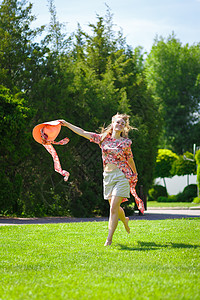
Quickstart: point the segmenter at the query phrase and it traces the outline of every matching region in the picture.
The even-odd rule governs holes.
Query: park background
[[[32,137],[32,130],[35,125],[47,121],[58,119],[65,119],[89,131],[98,130],[103,124],[108,125],[112,116],[117,112],[123,112],[131,115],[131,125],[139,129],[131,132],[130,137],[133,141],[133,152],[139,174],[138,191],[145,199],[156,200],[160,197],[165,201],[172,201],[166,188],[154,187],[155,178],[168,178],[196,173],[198,161],[195,157],[194,145],[198,151],[200,136],[199,110],[200,80],[200,44],[198,39],[191,43],[179,39],[173,29],[164,36],[155,35],[151,47],[134,42],[129,45],[130,32],[127,38],[122,29],[115,24],[112,7],[104,3],[105,12],[101,15],[96,13],[83,25],[77,20],[76,29],[72,32],[68,30],[67,20],[62,22],[56,8],[56,1],[46,1],[49,17],[48,24],[37,23],[37,17],[34,17],[34,6],[29,1],[3,0],[0,7],[0,102],[0,128],[1,132],[0,151],[0,209],[2,215],[34,216],[57,215],[66,215],[82,217],[97,215],[105,215],[109,212],[107,204],[102,198],[102,166],[100,150],[97,145],[91,144],[65,128],[61,130],[60,138],[67,136],[71,139],[69,145],[56,147],[63,168],[70,172],[70,179],[66,184],[60,175],[54,172],[52,159],[42,146],[36,143]],[[189,189],[189,196],[181,194],[174,200],[193,201],[198,192],[195,183]],[[197,12],[199,8],[199,1],[194,1],[191,6]],[[192,10],[188,10],[188,17],[191,21],[191,14]],[[184,18],[186,25],[189,29],[188,19]],[[128,30],[134,33],[134,27]],[[185,8],[187,1],[183,1]],[[193,20],[197,19],[195,13]]]

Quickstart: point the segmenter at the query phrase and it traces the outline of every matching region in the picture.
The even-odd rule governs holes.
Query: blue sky
[[[66,30],[70,33],[74,32],[77,28],[77,23],[79,23],[84,31],[89,32],[88,24],[91,23],[96,24],[96,15],[104,16],[106,13],[106,7],[105,2],[109,6],[113,15],[113,21],[115,25],[115,31],[122,29],[127,42],[130,45],[134,48],[139,45],[143,47],[145,51],[149,52],[153,43],[154,39],[156,35],[160,36],[167,37],[174,31],[177,38],[184,44],[189,43],[189,45],[200,42],[200,0],[121,0],[108,0],[104,1],[86,0],[53,0],[56,7],[58,20],[61,22],[66,23]],[[30,0],[33,4],[33,14],[37,16],[37,21],[32,24],[35,26],[48,24],[50,17],[48,9],[48,4],[47,0]]]

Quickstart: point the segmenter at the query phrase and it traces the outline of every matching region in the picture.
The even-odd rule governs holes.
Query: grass
[[[200,206],[200,204],[196,204],[191,202],[162,202],[152,201],[148,201],[147,204],[147,208],[150,207],[185,207],[183,208],[188,207],[188,208],[191,207],[195,207]]]
[[[200,298],[200,218],[152,221],[142,220],[130,221],[131,234],[127,235],[120,221],[114,237],[113,245],[109,247],[103,247],[107,233],[107,222],[98,222],[55,224],[10,226],[0,226],[0,256],[1,260],[0,267],[0,299],[4,300],[37,299],[45,300],[58,299],[70,300],[77,299],[96,299],[100,300],[115,299],[157,299],[161,300],[170,299],[189,299],[194,300]]]

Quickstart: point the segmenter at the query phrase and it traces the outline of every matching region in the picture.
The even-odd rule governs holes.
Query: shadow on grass
[[[152,242],[147,242],[137,241],[133,244],[135,245],[127,245],[119,244],[115,245],[121,250],[134,251],[143,251],[156,250],[164,248],[174,248],[181,249],[188,248],[186,249],[192,248],[193,249],[200,248],[200,246],[199,245],[195,245],[180,243],[169,243],[163,244]]]

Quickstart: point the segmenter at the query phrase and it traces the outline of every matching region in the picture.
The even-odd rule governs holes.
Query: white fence
[[[177,175],[171,178],[165,178],[166,185],[168,194],[171,195],[175,195],[179,193],[180,192],[182,192],[185,187],[190,184],[197,184],[197,175],[193,175],[177,176]],[[155,180],[155,184],[163,185],[164,187],[164,183],[162,178],[158,178]]]

